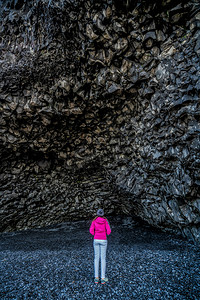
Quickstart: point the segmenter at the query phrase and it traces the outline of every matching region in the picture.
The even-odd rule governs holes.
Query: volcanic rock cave
[[[1,158],[0,175],[0,231],[11,231],[38,227],[75,220],[92,218],[98,207],[104,208],[107,215],[123,215],[136,216],[161,229],[179,232],[192,239],[200,242],[200,133],[199,119],[200,111],[199,101],[200,95],[200,0],[173,0],[162,1],[128,0],[124,1],[114,0],[1,0],[0,5],[0,153]]]

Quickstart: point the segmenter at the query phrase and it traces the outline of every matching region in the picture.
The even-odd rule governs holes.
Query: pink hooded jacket
[[[111,229],[109,224],[106,218],[99,217],[93,221],[90,227],[90,232],[93,236],[94,234],[94,239],[105,240],[107,239],[107,234],[108,236],[111,232]]]

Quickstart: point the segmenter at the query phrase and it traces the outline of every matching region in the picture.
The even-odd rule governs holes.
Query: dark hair
[[[92,222],[96,220],[99,216],[96,216],[92,221]],[[107,220],[107,218],[105,216],[101,217]]]

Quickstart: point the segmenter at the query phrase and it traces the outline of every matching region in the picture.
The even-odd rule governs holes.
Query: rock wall
[[[7,231],[46,225],[64,221],[91,217],[99,206],[104,207],[107,214],[120,214],[137,215],[151,224],[164,229],[181,230],[183,234],[200,241],[200,175],[199,171],[200,159],[199,153],[200,147],[199,123],[200,69],[199,59],[200,49],[200,5],[198,0],[184,1],[126,1],[40,0],[34,1],[22,0],[0,1],[1,20],[0,31],[0,96],[1,126],[0,145],[1,165],[0,176],[1,184],[0,217],[1,231]]]

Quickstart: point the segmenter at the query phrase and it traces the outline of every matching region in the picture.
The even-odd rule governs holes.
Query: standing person
[[[107,240],[107,235],[111,234],[111,229],[107,219],[104,217],[104,213],[103,209],[98,209],[97,214],[90,227],[90,233],[95,236],[94,237],[94,243],[93,241],[94,249],[94,267],[95,279],[95,283],[99,283],[99,260],[101,256],[101,284],[105,284],[107,280],[109,279],[105,277],[106,267],[106,260]]]

